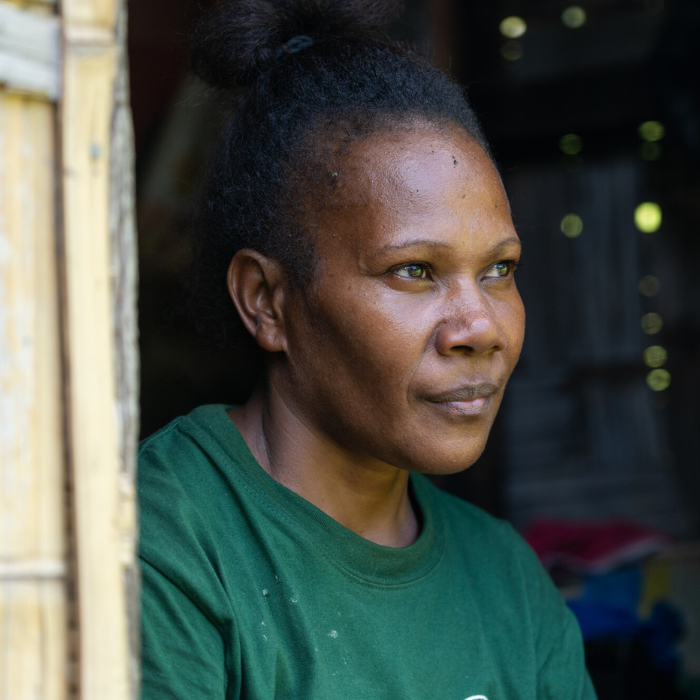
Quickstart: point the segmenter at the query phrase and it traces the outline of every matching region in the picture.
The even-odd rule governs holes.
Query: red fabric
[[[579,573],[602,573],[631,562],[666,548],[671,542],[670,538],[661,533],[648,529],[627,521],[613,521],[597,523],[542,519],[533,522],[524,535],[526,540],[538,555],[544,566],[550,569],[556,566],[561,566]]]

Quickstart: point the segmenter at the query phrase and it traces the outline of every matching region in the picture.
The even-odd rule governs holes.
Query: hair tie
[[[276,58],[279,58],[285,54],[289,55],[297,52],[304,48],[305,48],[314,44],[314,40],[310,37],[306,35],[298,35],[289,40],[278,49]]]

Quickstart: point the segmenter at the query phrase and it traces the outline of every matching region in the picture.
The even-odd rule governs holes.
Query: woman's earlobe
[[[227,280],[228,291],[243,323],[262,349],[269,352],[285,352],[287,347],[284,317],[284,275],[280,264],[252,249],[241,249],[232,259],[228,269]]]

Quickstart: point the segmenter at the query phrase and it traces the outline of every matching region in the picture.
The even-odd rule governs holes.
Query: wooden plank
[[[61,4],[65,53],[64,92],[61,108],[64,157],[64,205],[66,293],[66,362],[69,401],[74,515],[78,581],[81,698],[137,698],[139,694],[139,607],[138,573],[134,556],[137,530],[134,481],[138,420],[138,362],[136,312],[136,254],[133,179],[133,140],[128,95],[128,69],[126,61],[126,0],[65,0]],[[87,291],[93,296],[87,304],[84,296]],[[88,108],[92,119],[82,118]]]
[[[2,523],[0,530],[0,561],[43,558],[63,560],[65,547],[63,501],[63,455],[61,417],[60,354],[53,210],[54,133],[53,110],[50,105],[17,96],[0,94],[0,424],[3,428],[0,443],[0,500]]]
[[[115,29],[117,0],[62,0],[61,5],[61,13],[64,25],[68,28],[79,26],[108,28],[111,32]]]
[[[68,696],[69,680],[69,667],[66,661],[68,648],[67,623],[67,609],[69,605],[65,582],[57,581],[43,581],[36,584],[39,594],[41,616],[42,642],[41,652],[42,656],[42,675],[43,693],[42,700],[65,700]]]
[[[135,475],[139,428],[139,364],[137,306],[138,259],[135,214],[135,193],[134,172],[135,160],[133,128],[129,98],[129,74],[127,44],[127,0],[118,0],[116,29],[117,67],[114,88],[114,99],[110,151],[110,216],[111,266],[115,273],[113,281],[113,307],[117,392],[117,425],[120,454],[120,497],[122,552],[128,620],[130,684],[130,697],[136,700],[140,695],[140,595],[139,574],[135,556],[137,532]]]
[[[64,333],[73,498],[74,535],[77,560],[78,613],[80,641],[80,684],[82,700],[125,700],[129,693],[127,616],[123,564],[120,489],[120,458],[115,414],[116,392],[109,225],[110,171],[109,151],[115,69],[114,47],[77,45],[66,42],[64,58],[64,86],[61,107],[61,129],[63,149],[63,199],[64,203],[63,264],[65,279]]]
[[[12,642],[3,646],[0,658],[0,697],[16,700],[65,700],[67,687],[66,670],[66,606],[64,584],[60,581],[0,583],[0,638]]]
[[[53,559],[26,559],[24,560],[9,562],[4,562],[0,561],[0,581],[23,580],[64,579],[66,576],[67,569],[65,561]]]
[[[36,584],[22,584],[2,583],[2,590],[0,616],[0,628],[13,642],[4,649],[2,661],[2,676],[6,686],[4,694],[17,698],[40,697],[41,687],[41,612]]]
[[[63,497],[64,471],[61,414],[60,358],[54,216],[54,108],[49,104],[17,95],[0,94],[0,697],[22,700],[64,700],[66,687],[65,545]]]
[[[44,15],[21,9],[5,0],[0,0],[0,84],[11,90],[43,96],[53,99],[57,99],[60,83],[60,52],[58,19],[54,16]]]

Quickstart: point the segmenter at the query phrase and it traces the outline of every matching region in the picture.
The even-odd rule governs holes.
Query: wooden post
[[[54,188],[54,110],[50,102],[5,91],[0,93],[0,697],[21,700],[28,698],[59,700],[66,696],[66,546],[64,520],[64,469],[61,421],[61,378],[55,247]]]
[[[125,0],[62,0],[60,16],[53,1],[0,0],[0,453],[0,697],[10,700],[125,700],[138,697],[138,578],[134,562],[136,532],[134,469],[137,430],[136,257],[133,206],[133,156],[125,47]]]
[[[73,519],[76,557],[81,699],[120,700],[137,696],[135,664],[130,662],[127,581],[133,581],[135,529],[133,471],[135,440],[134,376],[135,338],[132,166],[125,62],[121,60],[118,40],[124,41],[124,17],[119,25],[119,5],[113,0],[65,0],[62,6],[64,58],[60,124],[62,143],[63,239],[65,346],[65,368]],[[131,618],[139,605],[133,600]]]
[[[116,9],[115,41],[117,50],[110,141],[110,223],[113,321],[115,353],[117,420],[120,474],[120,526],[128,622],[130,698],[140,698],[140,580],[135,558],[137,533],[136,498],[136,457],[139,433],[139,361],[137,307],[138,261],[135,210],[135,153],[133,127],[129,96],[129,72],[127,48],[127,0],[118,0]]]

